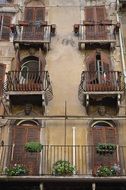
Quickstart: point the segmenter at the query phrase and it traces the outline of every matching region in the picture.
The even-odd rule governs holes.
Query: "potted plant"
[[[120,170],[121,170],[119,165],[115,163],[113,166],[102,166],[102,165],[98,167],[97,171],[96,172],[96,176],[103,177],[112,176],[116,176],[120,174]]]
[[[113,153],[116,149],[116,145],[115,144],[107,143],[99,143],[96,147],[96,148],[97,153],[103,154],[104,153]]]
[[[43,147],[43,145],[41,143],[37,142],[27,142],[25,145],[25,150],[28,152],[41,152],[41,151]]]
[[[16,165],[6,168],[5,169],[5,174],[8,176],[18,176],[27,174],[28,172],[24,166],[19,164],[14,164]]]
[[[64,175],[62,176],[67,175],[73,175],[74,171],[75,171],[75,167],[68,161],[64,160],[59,160],[55,163],[54,163],[52,171],[52,174],[55,175],[61,176]]]

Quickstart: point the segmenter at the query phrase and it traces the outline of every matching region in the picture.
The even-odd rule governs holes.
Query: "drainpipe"
[[[76,153],[75,148],[76,142],[75,137],[76,139],[76,127],[72,127],[73,137],[73,164],[75,167],[76,161]],[[74,173],[75,175],[75,170]]]
[[[121,53],[122,65],[123,69],[124,81],[126,85],[126,72],[125,61],[123,48],[122,37],[121,30],[119,27],[119,37],[120,47]],[[119,16],[117,12],[116,17],[117,15],[117,22],[120,22]]]

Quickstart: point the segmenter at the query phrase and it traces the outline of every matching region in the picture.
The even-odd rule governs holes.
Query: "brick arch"
[[[42,5],[40,6],[45,6],[45,0],[25,0],[24,4],[26,5],[24,6],[31,6],[33,4],[34,7],[34,2],[36,2],[37,1],[38,6]]]

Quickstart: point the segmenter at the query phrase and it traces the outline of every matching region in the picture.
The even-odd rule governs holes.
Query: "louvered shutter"
[[[23,40],[28,39],[33,39],[33,35],[34,29],[33,25],[32,25],[34,21],[34,12],[33,8],[25,8],[25,13],[24,20],[28,22],[30,24],[28,26],[24,26],[23,29],[23,33],[22,38]]]
[[[45,19],[45,9],[43,8],[35,8],[35,20],[36,24],[35,29],[35,39],[43,39],[44,31],[44,29],[41,24],[44,23]]]
[[[96,51],[94,51],[88,55],[85,59],[86,64],[87,66],[87,70],[91,72],[97,71],[96,70]]]
[[[40,135],[40,131],[39,127],[35,126],[34,127],[30,126],[28,127],[27,128],[27,142],[35,141],[38,142],[39,140]]]
[[[105,6],[99,6],[101,7],[96,7],[96,22],[100,25],[97,25],[95,30],[96,34],[96,39],[103,39],[103,40],[107,38],[107,29],[106,25],[99,24],[101,21],[101,24],[103,20],[103,23],[106,19],[107,21],[106,15],[106,11]]]
[[[26,124],[28,125],[25,125],[15,126],[12,131],[12,144],[15,145],[9,153],[9,165],[17,163],[25,165],[25,166],[29,172],[29,175],[38,175],[39,173],[40,153],[35,153],[31,154],[31,153],[25,151],[24,147],[25,143],[33,141],[39,142],[40,140],[40,128],[37,126],[33,126]]]
[[[88,21],[93,22],[91,23],[95,22],[96,18],[95,17],[95,7],[85,7],[85,20]],[[89,25],[91,26],[86,26],[85,35],[86,35],[86,39],[90,39],[88,40],[94,39],[95,35],[95,25]]]
[[[111,61],[109,55],[108,55],[102,51],[100,52],[101,56],[101,60],[103,64],[103,71],[108,72],[110,71],[111,65]]]
[[[9,16],[4,15],[3,18],[1,25],[2,24],[1,38],[1,40],[9,40],[10,34],[10,29],[11,17]]]
[[[6,66],[5,65],[0,63],[0,97],[3,93],[4,81],[5,74],[5,70]]]
[[[93,143],[95,146],[99,143],[108,143],[117,144],[117,135],[116,128],[112,127],[108,127],[104,126],[100,127],[101,126],[97,127],[93,127],[92,129]],[[92,172],[96,173],[97,168],[102,164],[103,165],[110,166],[117,162],[117,155],[116,151],[112,154],[103,154],[99,155],[96,151],[96,147],[94,147],[93,156],[93,169],[94,171]]]
[[[105,6],[100,6],[92,7],[94,6],[90,6],[85,8],[85,19],[86,21],[90,21],[95,24],[90,26],[86,26],[86,30],[85,31],[86,35],[86,39],[91,40],[96,40],[101,39],[105,40],[107,37],[107,29],[105,25],[101,25],[100,22],[103,23],[101,22],[107,19],[106,16],[106,11]]]
[[[25,9],[25,21],[28,21],[29,25],[30,26],[24,26],[23,33],[23,39],[32,40],[42,40],[43,38],[44,31],[42,26],[41,25],[42,23],[45,19],[45,8],[43,7],[28,7],[26,8]]]
[[[88,75],[86,80],[88,84],[93,83],[93,82],[96,78],[96,51],[94,51],[94,52],[88,55],[85,60],[86,62],[88,72],[89,70]]]

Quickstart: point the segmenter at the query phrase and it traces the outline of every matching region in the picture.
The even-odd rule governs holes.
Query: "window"
[[[0,15],[0,40],[7,40],[8,42],[10,35],[10,27],[11,17],[6,15]]]

